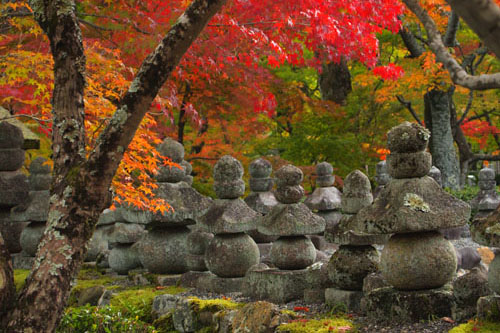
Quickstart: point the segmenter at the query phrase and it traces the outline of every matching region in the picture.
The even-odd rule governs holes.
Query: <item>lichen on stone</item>
[[[428,129],[421,126],[419,126],[418,136],[423,140],[426,141],[428,141],[431,135],[431,133]]]
[[[430,208],[428,204],[425,202],[423,198],[418,195],[414,193],[406,193],[404,199],[404,206],[408,207],[413,210],[418,211],[426,212],[430,212]]]

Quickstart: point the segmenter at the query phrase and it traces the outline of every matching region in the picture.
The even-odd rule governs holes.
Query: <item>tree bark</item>
[[[36,19],[49,39],[54,60],[53,123],[53,149],[54,171],[50,207],[45,234],[41,241],[33,269],[14,309],[7,314],[7,332],[53,332],[56,328],[69,295],[72,281],[76,275],[86,254],[86,247],[102,210],[110,205],[109,186],[124,153],[155,96],[189,47],[210,19],[224,4],[225,0],[194,0],[173,26],[154,51],[146,58],[127,92],[122,99],[108,126],[104,129],[88,159],[86,159],[83,98],[85,83],[85,59],[81,33],[75,13],[75,3],[71,1],[53,0],[29,1]]]
[[[15,295],[15,289],[13,275],[13,270],[9,251],[6,246],[3,238],[0,232],[0,327],[2,327],[2,321],[5,317],[5,313],[13,306]]]
[[[399,32],[399,34],[402,38],[403,42],[410,53],[410,58],[417,58],[421,56],[425,50],[419,42],[415,37],[413,33],[408,28],[403,25]]]
[[[351,77],[346,61],[342,59],[339,63],[331,62],[322,66],[322,71],[319,77],[319,86],[321,94],[323,100],[329,100],[341,105],[345,105],[348,94],[352,92]]]
[[[458,161],[454,145],[453,137],[450,122],[450,103],[452,103],[449,93],[434,89],[424,95],[425,111],[425,123],[431,132],[429,146],[434,165],[441,171],[442,175],[443,186],[458,190],[460,183],[460,175]]]

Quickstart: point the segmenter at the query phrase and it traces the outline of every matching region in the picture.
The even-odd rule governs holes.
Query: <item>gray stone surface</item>
[[[261,158],[254,160],[250,163],[249,168],[249,173],[252,178],[268,178],[271,174],[272,170],[272,166],[270,162],[269,161],[262,158]]]
[[[417,322],[431,318],[452,317],[453,310],[456,306],[451,286],[447,285],[440,288],[412,291],[402,291],[389,287],[375,289],[364,295],[360,305],[362,309],[368,317],[374,320],[394,323],[405,322]]]
[[[408,122],[403,122],[403,123],[392,128],[387,134],[388,139],[387,148],[393,153],[409,153],[423,151],[427,146],[430,134],[429,130],[417,124]]]
[[[213,175],[215,182],[228,182],[240,179],[242,178],[244,172],[242,164],[238,160],[233,157],[229,155],[226,155],[221,158],[218,161],[214,166]]]
[[[262,218],[262,222],[258,227],[258,231],[267,235],[290,236],[297,236],[311,234],[315,234],[323,232],[325,227],[325,220],[319,216],[311,212],[309,208],[302,203],[298,203],[294,204],[279,204],[273,207],[271,211]]]
[[[126,275],[129,271],[141,266],[138,256],[137,250],[135,247],[128,244],[126,245],[120,244],[116,244],[111,250],[108,259],[109,263],[109,267],[114,271],[121,275]]]
[[[170,158],[173,162],[177,163],[181,163],[184,158],[184,148],[181,143],[177,141],[170,138],[166,138],[157,148],[157,149],[162,155]]]
[[[339,289],[350,290],[362,290],[363,286],[363,280],[367,275],[378,271],[379,261],[380,260],[378,251],[373,247],[369,245],[365,246],[359,246],[341,245],[340,247],[331,257],[327,267],[329,277],[335,287]]]
[[[492,290],[498,294],[500,294],[500,255],[495,254],[495,257],[491,263],[490,262],[488,273],[488,279],[489,285]]]
[[[441,186],[442,186],[442,177],[441,172],[437,167],[433,166],[432,166],[428,174],[428,176],[432,178]]]
[[[253,192],[248,195],[244,200],[247,205],[254,210],[259,213],[264,215],[268,213],[272,208],[278,204],[276,198],[272,192]]]
[[[303,197],[305,193],[303,187],[300,185],[297,185],[293,186],[278,186],[275,192],[274,193],[276,198],[280,203],[289,204],[300,202]]]
[[[25,227],[21,233],[20,238],[20,244],[24,252],[30,256],[34,257],[37,251],[38,245],[42,237],[45,230],[45,222],[32,222]]]
[[[199,277],[197,281],[196,288],[203,291],[223,294],[226,293],[240,292],[243,288],[245,281],[245,277],[220,277],[213,274],[207,274]]]
[[[354,214],[364,207],[371,205],[373,201],[373,197],[371,191],[371,187],[369,179],[359,170],[355,170],[346,176],[344,180],[344,185],[342,197],[341,208],[343,213]]]
[[[377,163],[376,168],[376,174],[375,179],[376,181],[379,186],[383,186],[387,184],[390,180],[391,178],[387,170],[387,165],[385,160],[384,160]]]
[[[321,187],[332,187],[335,181],[335,177],[333,175],[333,168],[331,164],[327,162],[322,162],[316,165],[316,172],[317,176],[316,181],[316,186]]]
[[[435,288],[439,288],[451,280],[456,270],[457,262],[455,251],[452,244],[436,231],[424,233],[419,233],[399,234],[393,235],[383,249],[380,262],[380,269],[385,279],[393,286],[397,289],[404,290],[415,290]]]
[[[12,148],[10,149],[0,149],[0,171],[16,171],[22,167],[25,159],[25,153],[23,149],[17,148]]]
[[[117,210],[105,209],[101,214],[99,217],[97,224],[99,226],[109,225],[113,224],[118,221],[122,221],[123,219],[121,215],[119,210]]]
[[[205,259],[207,267],[211,272],[220,277],[243,277],[249,268],[259,262],[260,256],[258,247],[251,237],[243,233],[237,233],[235,234],[218,234],[212,239],[205,253]]]
[[[241,179],[235,179],[237,180],[225,181],[214,181],[213,188],[216,194],[219,199],[234,199],[238,198],[244,194],[245,190],[245,182]]]
[[[7,248],[11,254],[20,252],[22,249],[20,243],[20,236],[23,230],[30,222],[20,222],[0,221],[0,233],[1,233]]]
[[[258,214],[247,205],[243,200],[238,198],[239,199],[219,199],[214,201],[212,205],[208,210],[199,220],[200,224],[207,228],[208,231],[215,234],[228,233],[237,233],[255,229],[256,228],[255,221]]]
[[[349,221],[347,228],[361,233],[378,234],[402,233],[433,230],[441,228],[448,228],[461,226],[466,224],[470,215],[470,206],[464,202],[455,198],[443,191],[439,185],[430,177],[426,176],[421,178],[403,179],[393,179],[382,191],[372,205],[360,210],[357,215]]]
[[[381,234],[369,234],[356,232],[348,229],[349,224],[349,220],[353,218],[353,215],[345,214],[340,219],[339,223],[325,231],[325,235],[329,241],[336,244],[345,245],[360,245],[358,246],[377,244],[385,244],[389,239],[391,235]]]
[[[304,202],[311,210],[316,210],[320,211],[340,209],[341,205],[341,199],[342,193],[336,188],[332,186],[330,187],[317,187],[314,191]]]
[[[177,228],[157,228],[152,231],[146,233],[142,239],[137,243],[139,259],[143,267],[152,273],[158,274],[177,273],[183,273],[187,271],[187,266],[186,257],[188,253],[187,240],[190,231],[185,227]]]
[[[275,174],[277,186],[279,187],[300,185],[303,180],[303,175],[302,171],[298,168],[290,164],[287,164],[279,169]]]
[[[170,165],[168,166],[163,166],[158,169],[158,173],[155,175],[155,179],[159,182],[167,182],[174,183],[182,181],[186,175],[185,172],[184,168],[181,166]]]
[[[457,269],[463,269],[470,270],[474,268],[479,266],[481,262],[481,257],[476,247],[463,247],[461,248],[455,248],[457,257]]]
[[[78,306],[78,307],[87,305],[94,306],[98,305],[98,302],[106,290],[104,286],[100,285],[96,285],[98,286],[94,286],[83,289],[79,294],[76,306]]]
[[[205,255],[193,254],[188,253],[185,257],[186,257],[186,267],[188,271],[196,271],[200,272],[207,271],[208,269],[205,262]]]
[[[31,270],[33,266],[36,257],[30,256],[25,252],[22,252],[18,253],[12,254],[12,261],[13,269],[24,269]]]
[[[212,233],[206,232],[200,228],[194,227],[191,231],[187,237],[186,241],[186,245],[189,253],[199,255],[204,255],[205,252],[208,245],[214,236]]]
[[[304,236],[294,236],[292,237],[281,237],[277,240],[273,242],[270,255],[271,262],[277,267],[284,270],[296,270],[303,269],[314,263],[316,258],[316,250],[311,240]]]
[[[489,287],[487,273],[478,268],[474,268],[469,272],[457,278],[453,283],[453,291],[457,304],[457,309],[454,315],[454,319],[460,321],[468,319],[475,316],[477,308],[477,302],[480,297],[491,295],[492,293]]]
[[[0,124],[0,149],[17,148],[22,148],[24,139],[21,129],[3,120]]]
[[[379,288],[390,287],[390,284],[385,280],[380,272],[375,272],[377,273],[371,273],[366,276],[363,281],[363,285],[362,292],[366,294],[374,290]]]
[[[12,171],[8,172],[0,172],[0,208],[10,208],[19,205],[26,204],[29,198],[28,197],[29,185],[27,179],[25,175],[18,171]]]
[[[30,174],[51,174],[52,170],[52,169],[49,162],[46,158],[42,157],[36,157],[31,163],[29,167],[29,170]]]
[[[484,181],[495,180],[495,171],[492,169],[488,167],[483,167],[480,171],[478,175],[478,180],[480,181]]]
[[[360,308],[361,300],[363,296],[363,292],[359,291],[349,290],[344,290],[333,288],[327,288],[325,291],[325,302],[329,307],[338,311],[359,312]]]
[[[430,153],[422,151],[423,152],[409,153],[392,153],[387,156],[387,166],[388,172],[391,177],[396,179],[411,178],[415,178],[424,176],[428,174],[431,169],[432,163],[432,158]]]
[[[194,288],[197,287],[198,283],[199,280],[205,278],[206,276],[213,275],[213,274],[207,271],[190,271],[181,275],[180,281],[180,285],[184,287]]]
[[[25,149],[40,149],[40,141],[39,137],[35,134],[22,122],[16,118],[10,118],[3,122],[5,123],[9,123],[17,128],[8,130],[4,124],[0,129],[0,133],[4,133],[4,136],[0,138],[0,141],[4,142],[4,146],[0,148],[8,147],[12,146],[15,148],[19,147],[19,143],[21,140],[17,131],[19,129],[23,137],[22,148]],[[7,118],[11,116],[10,112],[4,108],[0,107],[0,118]],[[13,146],[13,141],[15,143]],[[6,142],[6,138],[8,138]]]
[[[43,222],[47,220],[48,216],[50,200],[50,193],[47,189],[42,191],[29,191],[29,204],[25,210],[20,211],[23,207],[19,206],[15,207],[11,210],[11,215],[12,221],[21,222],[28,221],[32,221]]]
[[[184,160],[181,163],[181,165],[184,169],[186,177],[187,176],[191,175],[192,171],[192,165],[188,162]]]
[[[96,228],[88,246],[88,249],[85,261],[96,261],[96,260],[100,253],[107,251],[109,247],[109,237],[113,230],[113,225],[98,225]]]
[[[145,225],[151,223],[152,219],[152,213],[149,211],[139,210],[133,207],[122,206],[124,207],[117,207],[115,212],[117,219],[116,221]]]
[[[115,244],[115,243],[128,244],[137,242],[143,235],[145,232],[144,226],[139,224],[133,223],[126,223],[118,222],[114,224],[113,229],[108,238],[110,243]]]
[[[251,191],[256,192],[264,192],[269,191],[272,189],[274,182],[272,178],[250,178],[249,183],[249,184]]]
[[[36,191],[49,190],[51,185],[52,177],[50,174],[30,174],[28,178],[29,183],[31,192],[32,191]]]
[[[153,318],[158,318],[164,315],[169,313],[175,309],[176,304],[180,301],[181,297],[174,295],[166,294],[162,294],[164,295],[159,295],[154,298],[152,306],[152,312]]]
[[[492,321],[498,321],[500,318],[500,296],[496,295],[490,295],[488,296],[479,297],[476,310],[478,318],[485,319]]]
[[[310,286],[306,280],[308,274],[308,270],[286,270],[286,271],[275,269],[255,269],[248,272],[245,278],[246,282],[243,289],[243,294],[255,299],[266,300],[275,303],[286,303],[293,300],[297,300],[302,298],[304,294],[304,290]]]

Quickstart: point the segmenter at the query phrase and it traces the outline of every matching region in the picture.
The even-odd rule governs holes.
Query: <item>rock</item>
[[[450,281],[457,267],[457,261],[453,245],[448,241],[444,239],[442,235],[435,231],[424,233],[399,234],[393,235],[385,246],[381,256],[380,265],[381,272],[386,280],[397,289],[402,290],[418,290],[423,289],[438,288]]]
[[[490,295],[488,296],[484,296],[479,298],[477,304],[477,317],[486,319],[492,321],[498,322],[500,318],[500,296],[494,295]]]
[[[21,130],[17,127],[3,120],[0,124],[0,149],[18,148],[22,148],[24,140],[23,134]]]
[[[266,192],[271,190],[273,186],[274,182],[271,178],[250,178],[249,183],[251,191],[258,192]]]
[[[371,205],[373,201],[373,197],[371,191],[371,186],[368,178],[359,170],[356,170],[347,175],[344,181],[344,191],[342,195],[341,209],[343,213],[354,214],[364,207]]]
[[[254,210],[259,213],[264,215],[268,213],[272,208],[278,204],[276,198],[272,192],[253,192],[248,195],[244,200],[247,205]]]
[[[362,292],[366,294],[371,292],[374,290],[379,288],[390,287],[390,286],[386,280],[385,280],[380,272],[374,272],[376,273],[371,273],[366,276],[363,281],[363,285]]]
[[[25,159],[25,153],[23,149],[17,148],[13,148],[11,149],[0,149],[0,171],[16,171],[22,167]]]
[[[213,175],[215,182],[229,182],[241,179],[244,171],[243,167],[239,161],[230,155],[226,155],[221,158],[218,161],[214,166]]]
[[[355,232],[348,229],[349,221],[354,216],[352,215],[344,214],[340,219],[339,223],[329,229],[325,234],[330,241],[336,244],[345,245],[360,245],[358,246],[377,244],[385,244],[389,239],[391,235],[377,234],[368,234]]]
[[[33,257],[35,257],[37,251],[38,245],[44,233],[45,229],[45,222],[32,222],[24,228],[20,236],[20,244],[24,252]]]
[[[465,269],[470,270],[474,268],[479,266],[481,262],[481,257],[477,249],[472,247],[466,247],[462,248],[456,249],[457,263],[457,269]]]
[[[260,255],[257,245],[250,236],[243,233],[237,233],[233,234],[219,234],[214,237],[210,243],[205,254],[205,259],[208,269],[219,277],[240,277],[244,276],[248,269],[259,262]]]
[[[164,295],[159,295],[154,298],[152,306],[152,312],[153,318],[158,318],[173,311],[175,309],[176,305],[181,299],[181,297],[174,295],[166,294],[162,294]]]
[[[123,219],[121,215],[118,210],[105,209],[101,214],[99,217],[97,224],[98,226],[111,225],[118,221],[124,220]]]
[[[302,203],[297,203],[295,204],[279,204],[273,207],[271,211],[261,219],[261,223],[258,227],[258,231],[267,235],[290,236],[297,236],[311,234],[317,234],[323,232],[325,227],[325,220],[319,216],[314,214]]]
[[[495,171],[492,169],[488,167],[485,167],[481,169],[478,175],[478,180],[481,181],[486,181],[495,180]]]
[[[164,156],[169,157],[173,162],[177,163],[181,163],[184,158],[184,148],[182,144],[170,138],[166,138],[157,148],[158,152],[159,152]]]
[[[189,254],[189,252],[186,256],[186,267],[188,271],[196,271],[200,272],[207,271],[208,269],[205,262],[205,256],[203,253],[202,255],[196,254]]]
[[[192,171],[192,165],[188,162],[184,160],[181,163],[181,165],[183,168],[185,172],[186,177],[187,176],[191,175]]]
[[[377,163],[376,168],[376,174],[375,179],[376,181],[379,186],[383,186],[387,184],[390,180],[391,178],[387,170],[387,165],[385,160],[384,160]]]
[[[17,205],[24,205],[27,203],[28,199],[29,184],[25,175],[18,171],[14,171],[10,172],[0,172],[0,208],[9,208],[13,207]]]
[[[182,273],[187,271],[187,264],[186,257],[188,253],[187,241],[190,230],[184,227],[177,228],[158,228],[151,232],[146,233],[137,245],[139,259],[143,267],[152,273],[158,274],[177,273]]]
[[[109,237],[113,230],[113,227],[109,225],[99,226],[99,224],[96,228],[88,246],[87,255],[85,261],[95,261],[100,253],[107,251],[109,246],[108,241]]]
[[[205,214],[200,217],[199,221],[208,231],[216,234],[221,233],[237,233],[255,229],[255,218],[258,216],[256,212],[249,207],[243,200],[238,198],[233,200],[225,199],[220,199],[216,200]]]
[[[120,217],[120,218],[114,221],[117,222],[121,221],[130,223],[137,224],[145,225],[151,223],[152,217],[152,213],[149,211],[138,210],[133,207],[118,207],[115,211],[117,218]]]
[[[47,221],[49,211],[50,203],[50,193],[47,189],[42,191],[29,191],[29,202],[28,207],[24,210],[20,211],[18,210],[22,208],[20,206],[16,207],[11,210],[11,217],[13,221],[21,222],[28,221],[44,222]]]
[[[291,204],[300,202],[305,193],[303,187],[300,185],[296,185],[294,186],[285,186],[277,187],[277,188],[274,194],[277,200],[281,203],[287,204]]]
[[[277,327],[271,325],[275,316],[280,316],[280,311],[276,305],[265,301],[259,301],[257,302],[253,302],[246,305],[236,313],[232,322],[233,332],[271,333],[275,332]]]
[[[115,223],[112,231],[109,236],[109,243],[120,243],[124,244],[129,243],[134,243],[138,241],[145,233],[144,226],[139,224],[131,223],[126,223],[119,222]]]
[[[155,175],[155,179],[159,182],[165,182],[174,183],[182,181],[186,175],[185,171],[182,167],[174,166],[176,165],[172,165],[170,166],[163,166],[158,169],[158,173]]]
[[[129,245],[116,244],[110,251],[108,259],[110,268],[114,271],[121,275],[126,275],[131,270],[140,266],[141,265],[138,256],[136,248]]]
[[[295,186],[300,185],[303,180],[303,175],[302,171],[298,168],[290,164],[287,164],[279,169],[275,174],[277,186],[280,187]]]
[[[439,231],[446,239],[451,240],[457,240],[461,238],[463,233],[464,233],[464,229],[467,229],[468,227],[466,224],[465,226],[455,227],[451,228],[439,229]]]
[[[250,297],[261,300],[266,300],[275,303],[286,303],[293,300],[302,299],[305,289],[311,286],[306,281],[307,274],[309,274],[309,270],[299,270],[257,269],[253,269],[248,271],[247,275],[245,277],[245,283],[243,287],[243,294]]]
[[[333,210],[341,208],[341,199],[342,193],[334,187],[319,187],[309,196],[308,196],[304,203],[312,210],[317,210],[322,211],[329,210]]]
[[[102,307],[110,305],[111,298],[113,297],[113,292],[109,290],[105,290],[104,292],[99,299],[97,303],[98,308],[99,307]]]
[[[388,141],[387,148],[393,153],[411,153],[424,151],[427,146],[430,135],[430,131],[423,127],[415,123],[403,122],[403,123],[391,129],[387,134]]]
[[[432,166],[428,174],[428,176],[432,178],[441,186],[442,186],[442,177],[441,172],[437,167],[433,166]]]
[[[422,151],[423,152],[409,153],[392,153],[387,156],[387,167],[389,175],[393,178],[399,179],[408,178],[415,178],[424,176],[428,174],[431,168],[432,164],[432,158],[430,153]]]
[[[106,290],[104,286],[100,285],[98,285],[81,290],[81,291],[78,297],[77,304],[78,307],[86,305],[95,306],[97,305],[103,294]]]
[[[331,164],[327,162],[323,162],[316,165],[316,172],[317,176],[316,181],[316,185],[319,187],[332,187],[335,181],[335,177],[333,175],[333,168]]]
[[[376,234],[405,233],[463,226],[467,223],[470,213],[470,206],[464,202],[444,192],[438,184],[431,177],[425,176],[421,178],[403,179],[394,179],[384,188],[372,205],[362,209],[350,220],[346,228],[361,233]]]
[[[20,242],[20,236],[23,230],[30,222],[0,222],[0,232],[4,239],[5,244],[7,248],[10,253],[17,253],[21,252],[22,248]]]
[[[360,308],[361,300],[364,294],[360,291],[348,290],[344,290],[333,288],[327,288],[325,291],[325,302],[328,306],[334,310],[338,310],[347,312],[359,312]]]
[[[271,262],[280,269],[291,270],[303,269],[315,262],[316,255],[316,251],[312,242],[306,236],[292,236],[290,237],[281,237],[273,243],[270,255]]]
[[[228,181],[215,181],[213,185],[214,190],[216,194],[219,199],[234,199],[238,198],[244,194],[245,190],[245,183],[241,178],[236,180]]]
[[[271,175],[272,170],[272,166],[270,162],[262,158],[261,158],[254,160],[250,163],[249,168],[249,173],[252,178],[258,178],[256,179],[262,178],[266,179],[267,178]]]
[[[29,167],[29,170],[30,174],[51,174],[52,170],[51,166],[49,162],[46,158],[42,157],[36,157],[31,163]]]
[[[489,285],[492,290],[497,293],[500,293],[500,255],[496,254],[495,257],[491,263],[490,262],[488,273],[488,279]]]
[[[214,236],[212,233],[205,232],[198,228],[199,229],[192,230],[187,237],[186,241],[187,248],[189,253],[199,255],[204,255],[205,252],[208,245]]]
[[[456,320],[462,320],[473,317],[476,313],[477,307],[477,302],[480,297],[493,294],[489,287],[487,274],[479,268],[473,268],[470,272],[459,277],[453,282],[453,292],[457,303]]]
[[[30,174],[28,178],[30,189],[32,191],[38,191],[49,190],[51,185],[52,177],[50,174]]]
[[[361,304],[362,311],[370,318],[374,320],[395,323],[400,323],[417,322],[431,318],[452,317],[452,312],[456,305],[454,299],[453,293],[450,285],[445,285],[444,287],[433,289],[410,291],[405,291],[397,290],[391,287],[379,288],[375,289],[364,295]]]
[[[226,293],[235,293],[241,291],[245,282],[245,277],[219,277],[211,273],[208,274],[204,276],[200,276],[197,282],[196,287],[198,289],[207,292],[217,293],[221,294]]]
[[[341,245],[340,247],[331,257],[327,268],[329,277],[335,287],[339,289],[350,290],[362,290],[363,286],[363,281],[367,275],[378,271],[379,260],[380,262],[378,251],[373,247],[369,245],[365,246],[359,246]]]

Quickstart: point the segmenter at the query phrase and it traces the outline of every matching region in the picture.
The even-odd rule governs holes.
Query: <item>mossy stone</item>
[[[18,127],[11,124],[5,121],[0,122],[0,149],[17,148],[22,148],[24,140],[22,131]]]
[[[413,178],[422,177],[428,174],[431,169],[432,163],[432,158],[430,153],[422,151],[423,152],[409,153],[392,153],[387,156],[387,167],[389,175],[393,178],[399,179],[406,178]]]
[[[271,174],[272,170],[272,166],[270,162],[262,158],[260,158],[251,162],[249,166],[249,173],[252,178],[268,178]]]
[[[242,178],[244,171],[242,164],[235,158],[229,155],[225,155],[217,161],[214,167],[213,174],[214,180],[217,182],[229,182],[238,180]]]
[[[316,251],[314,246],[310,239],[304,236],[292,236],[288,237],[281,237],[277,240],[273,242],[270,255],[271,262],[277,267],[284,270],[294,270],[303,269],[314,263],[316,256]]]
[[[393,153],[408,153],[424,151],[427,146],[430,136],[430,131],[423,127],[417,124],[408,122],[403,122],[403,123],[392,128],[387,134],[388,139],[387,148]]]

